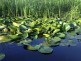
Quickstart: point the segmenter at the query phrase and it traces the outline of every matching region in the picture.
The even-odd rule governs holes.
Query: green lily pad
[[[26,26],[22,25],[20,25],[19,28],[20,32],[24,32],[27,28]]]
[[[62,38],[66,36],[65,35],[64,33],[58,33],[58,37]]]
[[[55,37],[53,38],[55,43],[59,42],[60,40],[61,42],[61,38],[57,37]]]
[[[60,29],[55,29],[52,34],[54,35],[56,33],[60,31]]]
[[[8,42],[12,39],[7,36],[0,36],[0,43]]]
[[[0,29],[2,29],[6,27],[6,25],[2,25],[1,27],[0,25]]]
[[[0,53],[0,61],[5,58],[5,54]]]
[[[30,50],[39,50],[39,49],[41,46],[41,44],[34,46],[28,45],[27,49]]]
[[[75,38],[81,40],[81,35],[77,35],[76,37],[75,35]]]
[[[69,24],[65,24],[64,27],[65,27],[65,31],[69,31],[71,27],[70,26]]]
[[[38,50],[38,51],[42,53],[50,53],[54,50],[50,47],[48,47],[46,46],[47,47],[44,46],[42,47]]]

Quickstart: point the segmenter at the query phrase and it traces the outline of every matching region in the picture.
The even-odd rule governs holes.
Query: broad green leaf
[[[54,50],[50,47],[42,46],[44,47],[41,47],[38,51],[41,53],[50,53]]]
[[[14,39],[18,38],[18,35],[9,35],[9,38]]]
[[[26,32],[22,34],[22,39],[24,39],[28,37],[28,32],[27,34]]]
[[[27,49],[30,50],[36,50],[33,46],[29,45],[28,45]]]
[[[7,42],[11,40],[12,39],[7,36],[0,36],[0,43]]]
[[[28,25],[31,27],[34,27],[35,23],[35,21],[34,21],[32,23],[31,21]]]
[[[51,35],[47,34],[43,34],[45,37],[49,37]]]
[[[22,25],[20,25],[19,28],[20,32],[24,32],[27,28],[26,26]]]
[[[65,31],[69,31],[71,27],[70,26],[69,24],[65,24]]]
[[[72,46],[76,46],[77,43],[73,40],[68,40],[69,45]]]
[[[31,44],[32,40],[27,38],[25,39],[20,41],[19,44],[28,45],[29,45],[30,42]]]
[[[75,35],[75,38],[81,40],[81,35],[77,35],[76,37]]]
[[[6,25],[0,25],[0,29],[2,29],[6,27]]]
[[[5,54],[0,53],[0,61],[5,58]]]
[[[59,32],[61,30],[59,29],[55,29],[52,34],[54,35],[54,34]]]
[[[13,22],[13,26],[19,27],[21,25],[17,23],[15,23],[17,22]]]
[[[61,38],[57,37],[55,37],[53,38],[55,43],[61,41]]]
[[[65,35],[64,33],[58,33],[58,37],[62,38],[66,36]]]

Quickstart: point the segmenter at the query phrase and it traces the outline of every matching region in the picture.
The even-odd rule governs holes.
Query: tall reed
[[[72,14],[72,10],[74,10],[77,11],[78,9],[78,12],[81,12],[80,8],[81,10],[81,1],[79,0],[0,0],[0,16],[6,17],[7,16],[16,16],[16,17],[20,16],[29,17],[29,16],[36,17],[64,17],[67,12],[70,12],[68,13]],[[77,9],[75,10],[75,8],[77,5]]]

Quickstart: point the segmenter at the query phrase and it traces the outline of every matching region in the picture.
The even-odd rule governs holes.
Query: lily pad
[[[0,36],[0,43],[2,43],[7,42],[11,40],[12,39],[7,36]]]
[[[77,39],[80,39],[81,41],[81,35],[78,35],[74,37]]]
[[[0,61],[5,58],[5,54],[0,53]]]
[[[50,47],[46,47],[45,46],[41,47],[38,51],[42,53],[50,53],[54,50]]]
[[[65,34],[63,33],[58,33],[58,37],[63,38],[65,37]]]
[[[31,46],[35,46],[40,44],[46,41],[45,40],[44,38],[39,38],[41,39],[35,39],[31,41],[33,42],[29,43]]]
[[[67,38],[60,41],[62,42],[58,45],[63,46],[70,46],[68,45],[72,46],[76,46],[78,42],[79,41],[75,38]]]
[[[65,24],[64,27],[65,27],[65,31],[69,31],[71,27],[70,26],[69,24]]]
[[[61,38],[57,37],[55,37],[53,38],[55,43],[61,41]]]

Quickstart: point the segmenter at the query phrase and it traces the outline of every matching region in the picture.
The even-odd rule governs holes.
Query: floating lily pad
[[[77,35],[76,37],[75,35],[75,38],[81,40],[81,35]]]
[[[32,47],[33,46],[38,45],[46,41],[45,40],[44,38],[39,38],[41,39],[35,39],[31,41],[33,42],[29,43]]]
[[[57,37],[55,37],[53,38],[55,43],[61,41],[61,38]]]
[[[0,43],[2,43],[7,42],[11,40],[12,39],[7,36],[0,36]]]
[[[45,37],[49,37],[51,35],[47,34],[43,34]]]
[[[63,33],[58,33],[58,37],[63,38],[65,37],[65,34]]]
[[[30,42],[31,44],[32,40],[27,38],[25,39],[20,41],[19,44],[28,45],[29,45]]]
[[[70,26],[69,24],[65,24],[64,27],[65,27],[65,31],[69,31],[71,27]]]
[[[5,54],[0,53],[0,61],[5,58]]]
[[[75,38],[67,38],[60,41],[62,42],[58,45],[63,46],[70,46],[68,45],[72,46],[76,46],[78,42],[79,41]]]
[[[41,47],[38,51],[42,53],[50,53],[54,50],[50,47],[46,47],[45,46]]]

